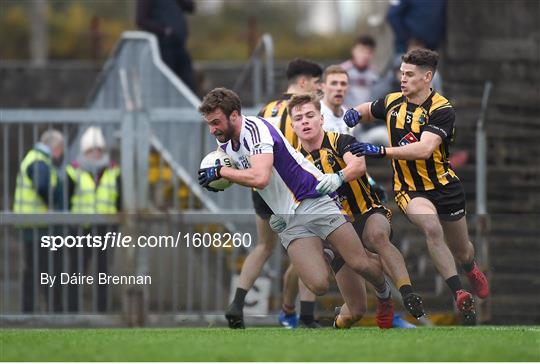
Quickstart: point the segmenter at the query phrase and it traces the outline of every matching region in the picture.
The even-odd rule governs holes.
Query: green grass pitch
[[[233,361],[540,361],[540,326],[514,326],[509,327],[453,327],[421,328],[409,330],[380,330],[376,328],[356,328],[349,330],[322,329],[318,330],[289,330],[278,328],[251,328],[244,330],[231,330],[223,328],[129,329],[0,329],[0,360],[5,361]]]

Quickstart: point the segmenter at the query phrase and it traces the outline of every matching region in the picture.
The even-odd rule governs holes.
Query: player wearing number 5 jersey
[[[368,122],[378,118],[386,121],[390,144],[390,148],[366,143],[357,143],[351,146],[350,151],[355,155],[391,159],[394,175],[393,183],[396,202],[409,219],[423,231],[431,257],[437,269],[446,281],[454,296],[458,308],[462,314],[465,324],[476,324],[473,296],[464,290],[458,277],[454,257],[465,271],[474,292],[480,298],[486,298],[489,292],[487,280],[474,261],[475,251],[469,239],[465,214],[465,197],[461,183],[448,162],[449,147],[454,135],[454,124],[455,116],[453,108],[447,99],[431,89],[430,85],[438,63],[438,53],[425,49],[416,49],[402,56],[401,73],[401,92],[389,94],[385,98],[369,103],[361,104],[347,111],[343,121],[351,128],[359,122]]]

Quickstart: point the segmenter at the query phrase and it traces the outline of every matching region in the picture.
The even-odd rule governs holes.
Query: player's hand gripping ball
[[[232,185],[233,183],[220,176],[220,171],[223,166],[232,168],[236,168],[232,158],[220,149],[219,149],[210,153],[201,161],[200,168],[198,172],[198,180],[200,185],[210,191],[215,192],[222,191]]]

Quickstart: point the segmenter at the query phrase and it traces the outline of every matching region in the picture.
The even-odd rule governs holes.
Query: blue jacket
[[[407,49],[408,41],[412,39],[416,39],[423,42],[429,48],[435,50],[438,48],[444,39],[446,26],[446,0],[399,0],[391,3],[387,15],[387,19],[394,31],[396,54],[405,53]]]
[[[138,26],[142,29],[156,34],[160,42],[185,45],[188,35],[188,26],[185,14],[194,12],[194,4],[193,0],[138,0],[137,7],[136,21]],[[172,29],[172,33],[169,37],[165,35],[165,30],[168,26]]]

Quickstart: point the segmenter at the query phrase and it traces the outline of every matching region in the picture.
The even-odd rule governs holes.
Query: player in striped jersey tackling
[[[357,140],[350,135],[324,131],[323,126],[324,120],[321,114],[321,103],[317,96],[310,94],[292,96],[288,106],[293,128],[300,141],[299,151],[321,171],[325,174],[317,187],[318,193],[325,194],[337,192],[339,200],[347,213],[358,236],[368,250],[379,255],[385,269],[402,295],[404,305],[414,317],[419,318],[424,314],[421,297],[413,292],[410,278],[403,257],[399,251],[390,241],[391,229],[390,222],[391,212],[385,208],[370,186],[366,173],[365,158],[354,156],[348,149]],[[377,320],[378,326],[384,328],[392,327],[393,305],[390,295],[379,298]],[[337,316],[334,324],[335,328],[349,328],[356,320],[345,303]],[[341,264],[334,263],[332,267],[337,279],[339,279]],[[356,283],[355,277],[349,277],[351,286]],[[364,290],[364,296],[357,299],[366,299]]]
[[[481,299],[489,295],[488,281],[475,262],[475,250],[468,236],[464,190],[456,174],[448,162],[449,146],[454,136],[454,126],[455,116],[453,108],[447,99],[431,89],[430,85],[437,68],[438,58],[437,53],[426,49],[415,49],[402,56],[401,73],[401,92],[390,94],[373,102],[361,104],[347,111],[343,119],[350,128],[361,122],[367,122],[377,119],[385,120],[388,128],[390,147],[381,146],[359,142],[351,146],[350,151],[357,156],[362,156],[391,159],[394,174],[393,185],[396,202],[412,223],[419,227],[425,235],[428,249],[435,266],[450,288],[465,324],[470,325],[476,324],[476,314],[472,294],[463,289],[456,267],[454,257],[464,270],[474,293]]]

